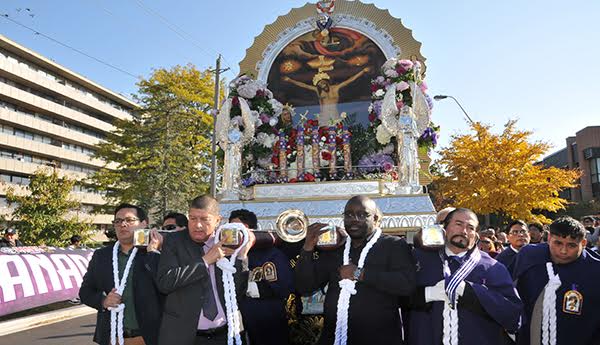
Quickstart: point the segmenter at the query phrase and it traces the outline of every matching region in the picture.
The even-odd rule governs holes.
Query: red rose
[[[321,154],[321,158],[324,160],[329,161],[332,157],[331,153],[328,151],[322,151]]]
[[[232,100],[232,105],[235,106],[239,106],[240,104],[238,97],[236,96],[237,97],[233,97]]]
[[[307,182],[314,182],[315,180],[315,179],[314,175],[313,175],[309,173],[305,173],[304,176],[304,180]]]
[[[377,84],[371,84],[371,92],[376,92],[379,88]]]
[[[294,183],[298,182],[298,179],[297,178],[293,178],[289,180],[288,183]]]
[[[336,144],[337,146],[341,146],[343,144],[343,140],[342,138],[338,136],[337,138],[336,136]]]
[[[370,113],[368,117],[370,122],[371,122],[375,121],[376,117],[377,116],[373,113]]]
[[[279,166],[279,160],[278,156],[272,156],[271,162],[276,166]]]

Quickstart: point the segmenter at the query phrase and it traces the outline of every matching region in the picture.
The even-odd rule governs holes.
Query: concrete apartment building
[[[593,200],[600,201],[600,126],[590,126],[582,129],[573,136],[566,138],[566,147],[550,155],[543,159],[542,164],[546,166],[553,166],[561,168],[579,169],[583,172],[579,182],[579,187],[566,191],[561,196],[565,197],[569,200],[575,202],[585,202]]]
[[[91,81],[44,57],[0,35],[0,182],[0,213],[6,214],[10,212],[5,198],[7,187],[12,186],[18,192],[24,192],[24,186],[28,185],[30,175],[41,167],[48,166],[64,175],[81,180],[104,165],[103,161],[90,158],[94,151],[94,145],[102,141],[110,131],[114,129],[112,124],[115,119],[129,119],[136,104],[124,97]],[[105,204],[105,200],[102,194],[84,186],[75,186],[72,195],[84,204],[84,210],[90,210],[93,206]],[[112,215],[96,215],[92,221],[101,228],[110,223]]]

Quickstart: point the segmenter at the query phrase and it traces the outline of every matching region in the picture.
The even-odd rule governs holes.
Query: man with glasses
[[[172,212],[168,214],[163,218],[162,230],[173,231],[179,231],[187,229],[188,221],[187,217],[183,213]]]
[[[160,328],[159,345],[172,345],[217,344],[224,345],[228,343],[228,319],[223,280],[223,270],[216,265],[218,260],[232,254],[235,250],[223,246],[223,243],[215,238],[215,232],[221,221],[219,202],[207,194],[194,199],[190,204],[188,215],[188,231],[175,232],[168,236],[163,249],[158,271],[158,286],[167,295],[162,322]],[[253,238],[250,232],[250,241],[238,254],[234,267],[233,279],[237,298],[241,298],[246,292],[248,284],[248,263],[247,254],[252,245]]]
[[[524,322],[518,334],[518,344],[523,345],[564,345],[584,345],[599,344],[600,334],[600,289],[598,289],[598,277],[600,277],[600,258],[586,249],[585,229],[581,223],[570,217],[560,217],[549,226],[548,243],[523,247],[517,256],[513,275],[519,293],[525,305]]]
[[[304,294],[310,294],[328,284],[324,307],[324,327],[318,345],[332,344],[339,334],[347,335],[347,344],[402,344],[402,324],[399,312],[399,297],[413,294],[415,281],[415,265],[406,242],[398,237],[380,234],[379,226],[383,215],[373,200],[365,196],[355,196],[348,201],[343,212],[345,230],[348,234],[346,245],[331,251],[316,251],[319,236],[326,224],[315,223],[309,226],[305,242],[295,269],[295,283],[297,291]],[[340,285],[345,286],[352,282],[355,290],[348,302],[340,320],[338,320],[338,304],[347,292]],[[347,254],[349,262],[344,265],[344,259]],[[337,325],[346,331],[339,332]],[[361,260],[364,256],[364,267]]]
[[[514,261],[517,254],[523,247],[529,244],[530,238],[528,227],[524,221],[520,220],[515,220],[508,225],[506,229],[510,246],[507,248],[496,257],[496,260],[504,265],[512,276],[514,265]]]
[[[414,254],[417,261],[417,289],[411,300],[411,309],[409,318],[408,345],[429,345],[433,344],[456,345],[501,345],[508,341],[504,330],[517,332],[522,304],[513,286],[512,279],[504,266],[499,264],[486,253],[479,251],[476,245],[477,237],[478,218],[473,211],[463,208],[458,208],[446,216],[444,224],[446,232],[446,246],[438,251],[425,248],[415,248]]]
[[[111,345],[111,327],[117,334],[120,327],[118,319],[110,315],[123,306],[122,323],[124,345],[152,345],[158,343],[158,330],[162,313],[162,298],[155,283],[159,254],[162,243],[162,236],[156,231],[151,231],[151,240],[147,248],[138,248],[134,252],[134,230],[147,228],[148,220],[146,212],[140,207],[129,204],[121,204],[115,210],[113,223],[118,241],[113,245],[102,248],[95,251],[83,279],[79,294],[82,303],[98,310],[94,341],[102,345]],[[125,279],[125,284],[122,294],[118,292],[119,287],[115,285],[115,278],[113,272],[114,264],[118,270],[117,280],[121,282]],[[117,251],[115,256],[114,246],[118,246]],[[116,319],[114,324],[110,318]]]

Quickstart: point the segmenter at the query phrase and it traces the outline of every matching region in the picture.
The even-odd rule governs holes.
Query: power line
[[[22,27],[31,31],[35,34],[43,37],[64,47],[74,51],[78,53],[96,61],[104,65],[122,73],[132,77],[136,79],[140,79],[140,77],[133,74],[121,68],[104,61],[89,54],[69,45],[55,39],[28,26],[17,21],[11,18],[10,18],[8,14],[2,14],[1,16],[10,21]]]
[[[165,17],[159,13],[147,6],[145,4],[142,0],[135,0],[138,6],[148,13],[156,17],[162,21],[168,28],[176,34],[182,39],[191,43],[202,52],[208,56],[212,58],[214,56],[211,56],[204,46],[203,46],[193,38],[193,36],[188,33],[176,24],[172,23]],[[210,50],[217,55],[222,55],[217,52],[211,49]],[[223,60],[227,61],[226,60],[223,56]]]

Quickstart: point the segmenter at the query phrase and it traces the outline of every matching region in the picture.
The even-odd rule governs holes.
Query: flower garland
[[[121,279],[119,279],[118,260],[118,252],[120,248],[120,243],[117,241],[113,247],[112,258],[112,262],[114,286],[117,290],[116,293],[122,296],[133,261],[139,248],[134,247],[128,259]],[[118,344],[124,344],[123,324],[125,304],[121,303],[116,307],[107,308],[111,311],[110,327],[111,345],[117,345],[117,338],[118,340]]]
[[[395,153],[396,139],[385,127],[382,123],[382,112],[383,100],[388,90],[392,87],[396,86],[396,108],[401,109],[405,106],[413,107],[413,93],[410,85],[415,82],[424,96],[427,108],[431,111],[433,103],[427,92],[427,84],[414,74],[415,64],[420,67],[420,63],[409,60],[392,58],[384,63],[381,69],[381,75],[371,81],[371,103],[368,109],[369,115],[369,125],[366,135],[374,140],[369,140],[370,146],[370,152],[361,157],[359,164],[363,173],[387,174],[394,168],[386,163],[398,161]],[[439,127],[430,122],[417,142],[420,147],[431,149],[437,145]]]

